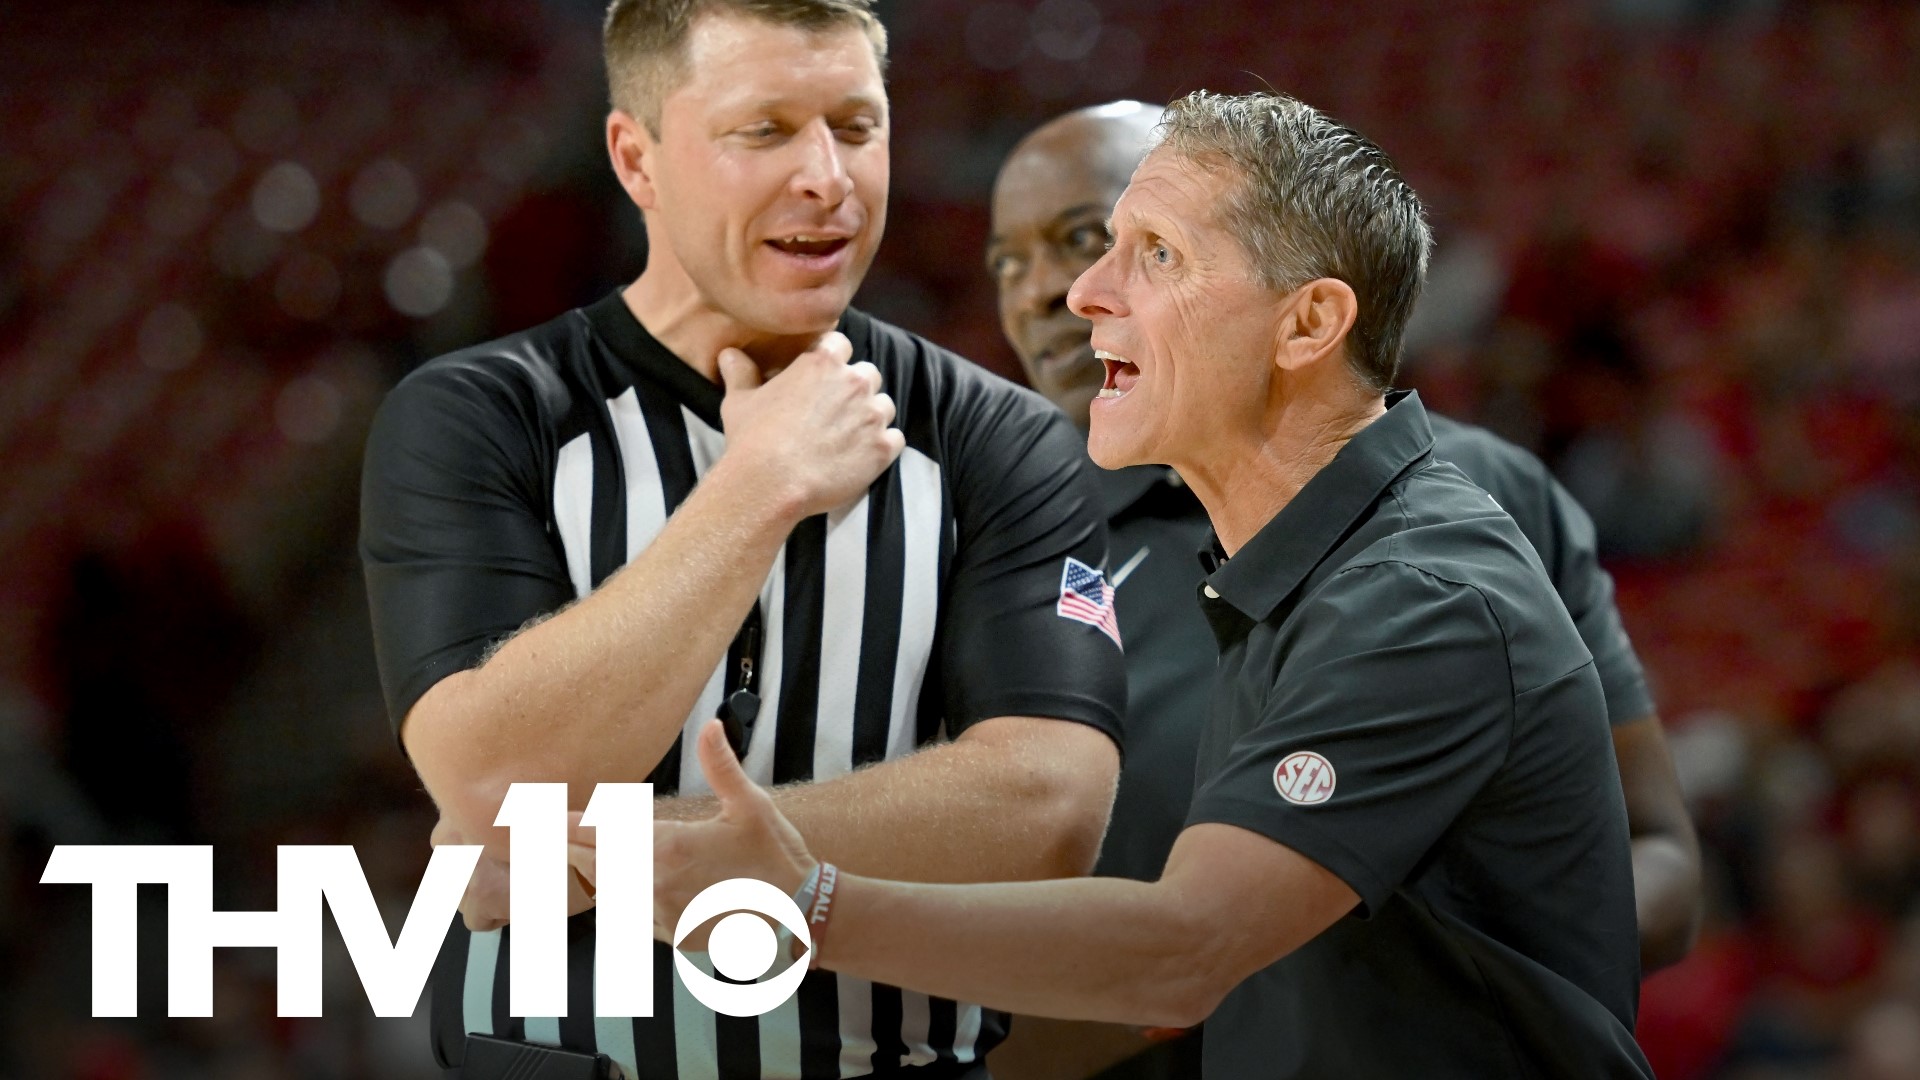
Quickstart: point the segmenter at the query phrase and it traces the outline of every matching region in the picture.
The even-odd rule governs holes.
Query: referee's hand
[[[775,804],[770,794],[746,775],[726,739],[722,724],[716,719],[702,728],[697,745],[699,763],[719,802],[719,814],[699,822],[655,822],[655,936],[669,943],[679,915],[696,894],[721,881],[745,876],[767,882],[790,894],[798,889],[815,863],[801,835]]]
[[[510,868],[507,861],[483,851],[463,894],[460,911],[467,929],[476,932],[491,931],[507,925],[510,919]],[[573,812],[568,815],[568,860],[570,868],[567,915],[572,916],[593,906],[592,884],[594,875],[593,831],[580,825],[581,813]],[[443,815],[432,832],[430,842],[433,847],[474,843],[474,839],[466,837],[450,819]]]
[[[896,403],[883,391],[881,374],[871,362],[849,363],[853,349],[844,334],[830,331],[764,384],[757,364],[740,349],[723,349],[717,360],[726,392],[721,411],[728,444],[724,456],[747,464],[756,476],[778,481],[784,497],[804,516],[827,512],[853,502],[904,451],[904,434],[892,426]]]

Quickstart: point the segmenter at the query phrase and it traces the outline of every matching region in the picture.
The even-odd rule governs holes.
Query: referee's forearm
[[[588,597],[510,638],[480,667],[443,679],[411,710],[401,731],[410,757],[436,804],[470,837],[487,836],[509,783],[530,781],[569,782],[575,803],[584,803],[594,782],[643,781],[678,737],[682,724],[740,626],[796,519],[780,499],[753,489],[753,478],[728,471],[724,457],[646,550]]]
[[[1106,826],[1118,769],[1118,755],[1110,738],[1093,728],[1067,721],[1005,716],[979,723],[958,739],[823,782],[774,789],[775,802],[806,839],[813,854],[855,873],[904,881],[957,883],[1040,879],[1083,875],[1090,871]]]

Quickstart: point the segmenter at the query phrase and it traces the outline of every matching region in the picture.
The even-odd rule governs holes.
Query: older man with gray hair
[[[1089,453],[1103,466],[1173,465],[1208,509],[1216,543],[1199,602],[1222,651],[1192,809],[1157,882],[1098,879],[941,887],[855,878],[814,859],[770,799],[740,771],[717,725],[703,734],[698,752],[721,803],[717,818],[657,827],[658,917],[671,923],[694,891],[717,877],[753,876],[799,892],[817,929],[812,960],[823,967],[1030,1014],[1181,1027],[1206,1019],[1205,1075],[1221,1077],[1649,1077],[1632,1035],[1639,969],[1627,827],[1599,677],[1531,547],[1495,500],[1433,454],[1432,427],[1417,395],[1388,391],[1431,244],[1421,203],[1384,152],[1360,134],[1281,94],[1199,94],[1177,101],[1113,213],[1113,246],[1073,287],[1069,305],[1088,320],[1107,379],[1090,406]]]

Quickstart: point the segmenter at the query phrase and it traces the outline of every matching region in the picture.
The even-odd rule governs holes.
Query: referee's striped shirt
[[[1118,649],[1095,627],[1057,614],[1066,559],[1101,565],[1105,536],[1076,435],[1047,403],[900,329],[849,312],[841,323],[858,359],[875,362],[897,403],[907,451],[854,505],[804,521],[791,535],[762,588],[761,714],[744,760],[748,773],[765,785],[822,780],[907,753],[991,716],[1034,715],[1084,722],[1116,734],[1125,690]],[[436,680],[474,664],[487,647],[532,619],[587,593],[646,548],[724,449],[719,389],[654,341],[616,294],[538,328],[432,361],[401,383],[383,406],[366,450],[361,540],[382,677],[396,724]],[[456,920],[432,979],[434,1051],[442,1066],[458,1067],[468,1031],[602,1051],[642,1080],[858,1076],[912,1070],[914,1076],[964,1075],[1005,1034],[1005,1016],[978,1007],[816,971],[784,1006],[755,1019],[714,1015],[680,987],[666,945],[656,945],[654,1018],[595,1019],[592,998],[594,912],[571,919],[568,1015],[520,1019],[507,1015],[510,930],[470,935]],[[706,791],[689,739],[720,705],[723,672],[717,666],[675,745],[651,772],[659,794]]]

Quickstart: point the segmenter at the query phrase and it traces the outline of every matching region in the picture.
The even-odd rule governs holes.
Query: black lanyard
[[[760,606],[757,599],[728,650],[725,670],[724,695],[719,712],[729,742],[737,756],[744,759],[762,703],[757,689],[763,622]]]

